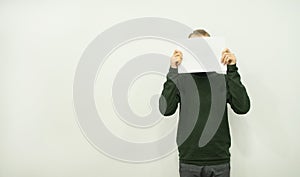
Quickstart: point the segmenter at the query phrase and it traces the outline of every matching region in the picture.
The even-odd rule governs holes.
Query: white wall
[[[247,115],[240,117],[229,111],[232,136],[232,177],[294,177],[300,175],[298,165],[300,161],[298,136],[300,132],[299,91],[300,87],[299,72],[299,51],[298,47],[300,25],[298,8],[300,2],[296,0],[270,0],[262,1],[254,0],[204,1],[194,0],[180,1],[162,0],[142,1],[138,0],[116,1],[23,1],[0,1],[0,74],[1,81],[0,104],[0,177],[78,177],[87,176],[91,177],[102,176],[108,177],[123,176],[166,177],[178,176],[177,151],[160,160],[147,163],[135,164],[122,162],[112,159],[95,149],[82,134],[76,120],[73,105],[72,91],[74,75],[80,56],[89,43],[100,33],[117,23],[139,17],[152,16],[173,19],[194,28],[205,28],[213,35],[225,36],[230,49],[236,54],[243,82],[246,86],[252,101],[251,111]],[[146,133],[151,138],[155,138],[150,131]]]

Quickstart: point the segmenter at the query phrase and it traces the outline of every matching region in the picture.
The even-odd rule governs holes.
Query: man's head
[[[203,37],[210,37],[210,34],[203,29],[196,29],[198,30],[194,30],[191,34],[189,34],[188,38]]]

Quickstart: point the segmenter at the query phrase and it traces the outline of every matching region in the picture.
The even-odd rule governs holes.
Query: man
[[[214,72],[178,73],[178,65],[182,63],[183,55],[181,51],[175,50],[170,60],[170,66],[159,101],[159,109],[162,114],[166,116],[170,116],[176,112],[179,103],[180,103],[179,120],[177,134],[177,140],[179,155],[179,172],[181,177],[230,177],[230,154],[229,149],[231,145],[231,140],[228,120],[227,107],[227,102],[236,114],[246,114],[250,108],[250,101],[246,90],[241,80],[236,63],[236,57],[227,47],[222,53],[221,62],[228,67],[226,74],[221,74]],[[202,133],[211,114],[210,110],[214,108],[212,105],[212,90],[211,79],[220,80],[220,82],[216,82],[214,86],[219,89],[217,93],[224,93],[224,99],[216,101],[224,103],[223,109],[216,109],[221,113],[219,117],[220,124],[210,140],[207,144],[201,147],[198,143]],[[204,29],[198,29],[189,35],[189,38],[200,37],[211,37]],[[190,76],[197,87],[192,88],[192,82],[188,82]],[[196,98],[200,99],[201,104],[195,106]],[[193,116],[197,119],[194,124],[190,124]],[[188,132],[186,139],[181,137]],[[212,115],[218,115],[215,110]],[[224,82],[221,82],[222,78]]]

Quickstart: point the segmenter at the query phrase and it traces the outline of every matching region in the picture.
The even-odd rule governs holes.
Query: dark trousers
[[[180,177],[230,177],[230,163],[228,163],[217,165],[207,165],[203,166],[195,165],[191,164],[179,163],[179,171]]]

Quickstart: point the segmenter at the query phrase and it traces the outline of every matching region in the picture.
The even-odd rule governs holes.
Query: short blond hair
[[[206,36],[210,37],[210,34],[203,29],[198,29],[194,30],[191,34],[189,34],[188,38],[189,38],[193,35]]]

